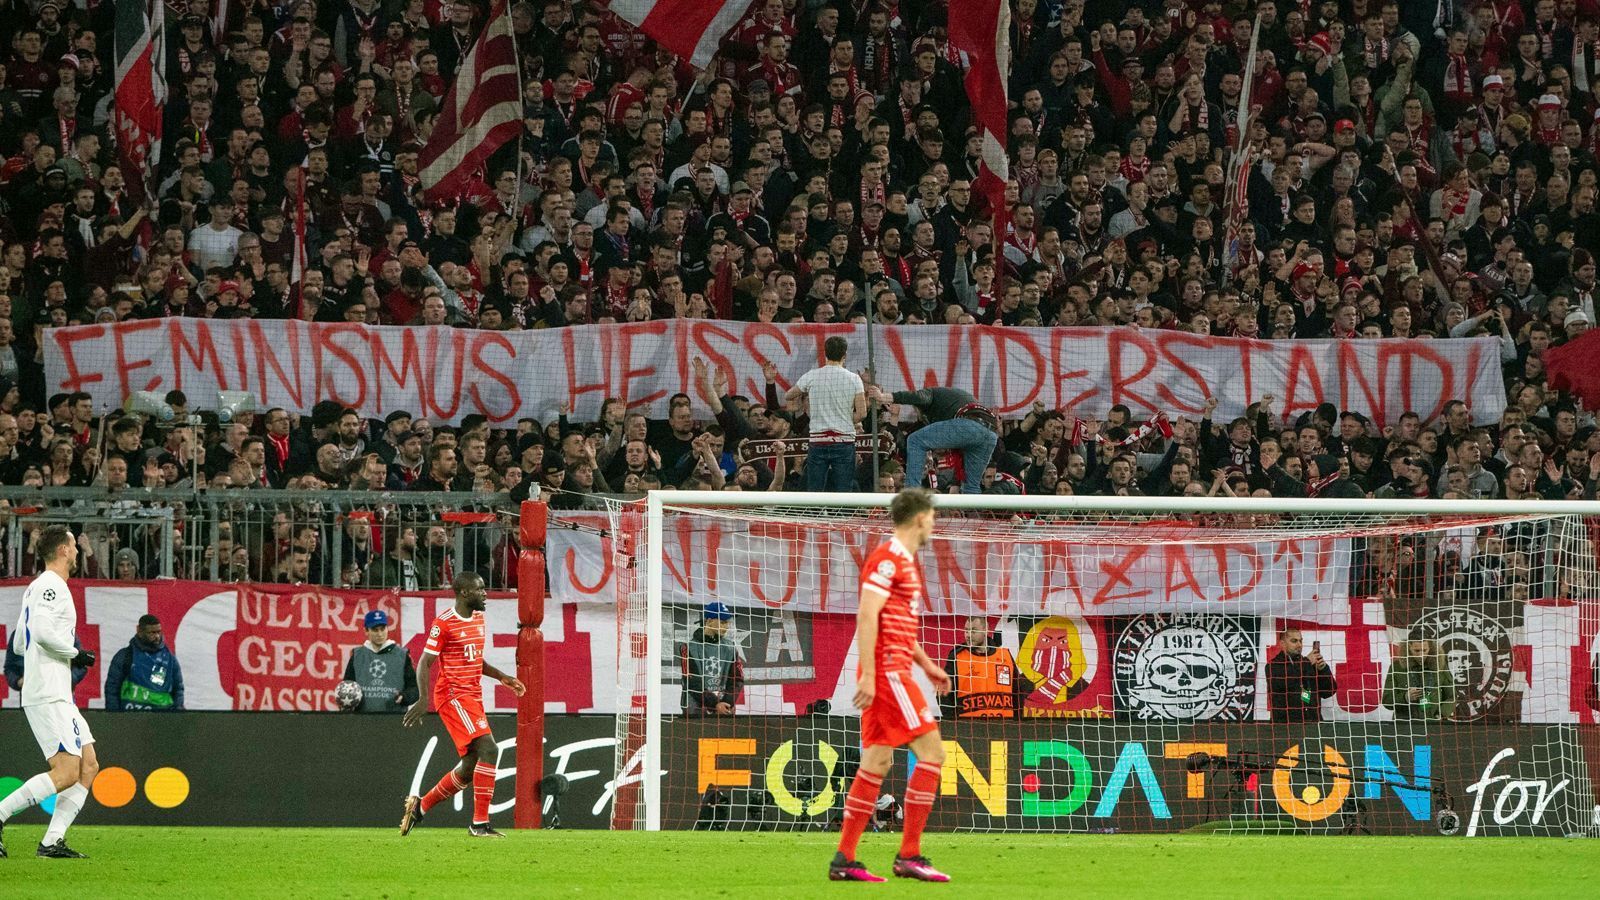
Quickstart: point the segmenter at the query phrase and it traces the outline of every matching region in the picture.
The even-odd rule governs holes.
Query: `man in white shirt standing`
[[[93,666],[94,654],[74,648],[77,613],[66,579],[77,570],[78,546],[72,532],[64,525],[50,525],[39,533],[35,552],[46,568],[25,590],[20,617],[12,636],[13,649],[24,657],[24,671],[21,704],[34,735],[50,766],[49,772],[36,775],[0,802],[0,838],[6,821],[15,814],[54,795],[56,799],[54,813],[36,853],[38,857],[69,859],[85,857],[65,845],[65,834],[85,802],[99,768],[92,733],[72,698],[71,665]],[[7,855],[0,840],[0,857]]]
[[[191,259],[204,273],[213,268],[230,266],[236,257],[238,244],[243,232],[231,223],[234,212],[232,201],[225,195],[219,194],[210,201],[211,216],[208,223],[194,228],[189,235],[188,243]]]
[[[807,395],[810,435],[805,465],[806,490],[811,491],[852,492],[856,490],[855,434],[857,426],[866,415],[867,405],[863,382],[858,375],[843,368],[848,344],[842,336],[833,336],[824,342],[825,365],[805,373],[787,393],[787,400],[792,401],[801,395]]]

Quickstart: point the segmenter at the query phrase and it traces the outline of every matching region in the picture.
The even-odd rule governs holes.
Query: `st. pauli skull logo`
[[[1116,691],[1120,708],[1142,719],[1188,720],[1239,720],[1248,718],[1254,703],[1256,655],[1249,630],[1234,617],[1202,614],[1152,614],[1137,617],[1125,628],[1117,642],[1115,654]]]

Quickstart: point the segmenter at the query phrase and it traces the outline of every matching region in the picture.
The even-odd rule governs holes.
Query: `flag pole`
[[[308,176],[306,169],[302,168],[298,172],[298,184],[295,217],[293,228],[293,245],[291,257],[290,298],[295,306],[292,310],[288,310],[294,318],[298,319],[304,316],[305,299],[303,292],[303,283],[306,267],[310,264],[306,244],[306,183]]]
[[[1247,155],[1249,145],[1250,103],[1261,25],[1261,17],[1259,11],[1254,21],[1242,81],[1236,118],[1236,138],[1227,172],[1229,177],[1224,201],[1227,229],[1224,245],[1224,267],[1231,272],[1239,257],[1239,231],[1243,221],[1248,185],[1247,181],[1249,166]]]
[[[149,171],[153,187],[159,188],[160,182],[158,174],[161,158],[161,150],[164,139],[164,109],[169,87],[166,77],[166,0],[152,0],[151,46],[152,50],[152,77],[155,84],[153,99],[156,106],[155,114],[156,132],[149,156]]]
[[[876,395],[877,382],[876,378],[875,361],[874,323],[875,315],[873,292],[870,286],[865,292],[865,333],[868,375],[870,380],[867,396],[868,400],[868,429],[871,436],[870,465],[871,481],[867,491],[876,493],[880,469],[880,457],[878,448],[879,426],[879,405]]]
[[[527,128],[525,109],[519,113],[519,128],[515,158],[516,185],[515,209],[510,212],[514,224],[513,237],[522,225],[520,219],[524,204],[522,200],[524,189],[524,171],[523,158]],[[517,77],[518,92],[517,99],[519,107],[525,106],[525,74],[521,67],[521,59],[516,32],[514,26],[511,29],[511,39],[513,62]]]

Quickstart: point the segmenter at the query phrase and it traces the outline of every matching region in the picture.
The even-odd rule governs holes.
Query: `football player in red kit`
[[[912,679],[913,667],[922,669],[940,695],[951,690],[949,674],[931,660],[918,641],[918,617],[925,600],[923,575],[914,555],[932,535],[934,520],[933,495],[922,488],[907,488],[896,496],[889,507],[895,535],[868,556],[862,568],[857,630],[858,682],[854,702],[861,711],[862,759],[848,794],[839,848],[829,868],[830,880],[884,882],[854,858],[859,840],[871,817],[895,748],[909,745],[917,761],[905,790],[902,844],[893,864],[894,876],[943,883],[950,877],[935,869],[921,852],[920,839],[939,785],[944,754],[941,737],[928,703]]]
[[[521,697],[526,687],[519,680],[484,661],[486,592],[482,577],[470,572],[458,575],[451,584],[456,598],[455,606],[439,614],[432,625],[417,670],[418,685],[426,689],[433,661],[438,659],[440,669],[432,690],[434,705],[461,759],[425,796],[407,796],[399,832],[405,836],[434,805],[459,793],[470,782],[473,787],[473,817],[468,833],[479,838],[503,836],[489,825],[489,811],[497,775],[497,746],[488,725],[482,697],[481,679],[484,675],[495,679]],[[427,710],[428,697],[424,695],[406,711],[403,723],[408,728],[420,723]]]

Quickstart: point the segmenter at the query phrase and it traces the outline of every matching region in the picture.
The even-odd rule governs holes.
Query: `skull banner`
[[[1139,719],[1194,721],[1209,720],[1239,721],[1251,718],[1255,691],[1257,650],[1255,646],[1256,622],[1253,617],[1193,613],[1189,614],[1149,614],[1132,618],[1119,634],[1114,653],[1115,688],[1119,709]]]

